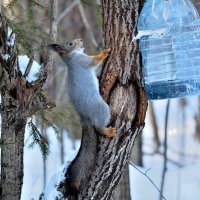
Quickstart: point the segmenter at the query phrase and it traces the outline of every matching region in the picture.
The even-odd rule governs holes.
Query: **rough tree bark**
[[[8,99],[2,98],[2,105],[6,105],[2,111],[1,113],[2,119],[2,125],[1,132],[2,130],[1,138],[3,145],[1,151],[1,178],[2,196],[1,200],[5,200],[20,199],[23,180],[23,160],[24,134],[26,122],[26,120],[21,120],[21,121],[16,128],[16,123],[9,123],[8,119],[12,111],[8,109],[10,109],[15,105],[13,101],[11,101],[11,98]],[[9,97],[6,93],[9,91],[5,91],[5,96]]]
[[[31,59],[25,71],[25,75],[23,76],[19,68],[18,61],[18,54],[16,46],[13,37],[14,33],[9,33],[7,24],[0,15],[0,82],[1,104],[1,110],[0,110],[2,119],[1,130],[1,144],[2,142],[1,151],[1,184],[0,199],[5,200],[19,200],[21,195],[21,190],[23,182],[23,155],[24,139],[25,127],[27,119],[33,115],[39,110],[44,109],[49,109],[55,106],[54,103],[47,103],[46,100],[39,102],[35,103],[34,100],[35,95],[40,91],[41,91],[47,77],[47,63],[44,63],[44,72],[38,79],[31,83],[27,82],[26,78],[30,71],[33,59]]]
[[[18,77],[16,69],[17,69],[17,55],[15,46],[10,47],[7,45],[8,35],[8,31],[5,23],[0,18],[0,39],[1,43],[0,68],[0,74],[1,104],[1,115],[2,119],[1,130],[1,138],[2,142],[1,155],[1,183],[2,191],[1,198],[6,200],[11,199],[20,199],[22,183],[23,181],[23,146],[24,132],[26,123],[26,119],[19,119],[13,118],[18,107],[16,100],[12,96],[13,87]],[[6,61],[5,55],[10,56]]]
[[[114,193],[113,199],[116,200],[129,200],[131,199],[130,188],[129,172],[129,170],[128,165],[127,165],[125,170],[116,189]]]
[[[64,196],[68,199],[98,199],[109,200],[112,198],[113,192],[119,181],[121,176],[123,173],[129,159],[132,147],[137,136],[141,131],[143,129],[147,106],[147,101],[144,89],[144,85],[142,77],[141,66],[141,60],[137,42],[132,42],[132,38],[136,33],[136,29],[137,21],[142,2],[141,0],[128,0],[124,1],[118,0],[102,0],[104,37],[105,41],[105,48],[109,47],[112,48],[111,54],[108,59],[104,67],[100,80],[101,93],[104,99],[109,103],[112,116],[111,125],[117,128],[117,135],[113,138],[108,138],[98,135],[97,149],[95,157],[96,163],[92,171],[88,170],[87,174],[91,175],[88,183],[83,185],[78,197],[72,196],[68,196],[63,192]],[[83,135],[83,139],[89,137],[90,133]]]
[[[142,133],[141,136],[140,134],[134,144],[131,155],[131,162],[132,160],[134,164],[142,167],[143,165],[143,159],[142,144]]]

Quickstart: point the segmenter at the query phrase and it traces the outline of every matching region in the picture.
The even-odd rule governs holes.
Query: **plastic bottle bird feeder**
[[[147,0],[140,15],[138,23],[138,29],[139,35],[144,36],[140,38],[140,47],[142,55],[143,69],[146,91],[149,99],[163,99],[181,97],[189,95],[196,95],[200,94],[200,19],[197,11],[189,0]]]

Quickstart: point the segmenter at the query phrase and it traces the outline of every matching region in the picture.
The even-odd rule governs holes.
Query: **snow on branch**
[[[15,37],[16,37],[14,32],[8,27],[8,37],[7,44],[10,48],[10,46],[14,46],[15,42]]]
[[[30,59],[27,55],[22,55],[18,56],[19,67],[24,77],[27,78],[28,81],[31,82],[37,79],[37,75],[38,75],[42,66],[40,65],[35,61],[34,62],[34,58],[33,55]]]
[[[16,45],[16,41],[15,34],[12,30],[2,18],[0,15],[0,39],[1,43],[0,54],[1,72],[0,76],[2,78],[0,88],[4,85],[7,87],[7,91],[11,91],[11,93],[13,100],[16,100],[16,104],[18,109],[11,114],[9,118],[11,120],[16,116],[25,116],[22,118],[30,117],[34,114],[39,110],[46,109],[50,109],[56,106],[53,102],[48,102],[46,97],[39,98],[38,94],[42,95],[42,89],[45,83],[47,78],[48,54],[49,53],[45,47],[43,49],[43,54],[45,58],[42,64],[40,65],[35,61],[32,55],[30,59],[27,55],[18,55]],[[1,75],[4,74],[4,76]]]

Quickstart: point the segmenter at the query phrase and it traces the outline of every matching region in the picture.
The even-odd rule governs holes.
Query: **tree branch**
[[[57,20],[57,27],[59,24],[64,18],[67,14],[73,10],[74,7],[75,9],[76,4],[77,6],[79,2],[76,0],[72,3],[70,3],[72,4],[68,6],[59,16]]]
[[[57,106],[56,105],[54,102],[42,103],[42,102],[38,104],[31,107],[32,108],[27,109],[21,114],[19,118],[22,119],[26,119],[34,115],[35,115],[36,112],[43,110],[49,110]]]
[[[167,162],[168,161],[180,168],[184,167],[184,165],[180,164],[180,163],[169,158],[167,158]],[[160,152],[156,152],[148,153],[143,152],[143,155],[150,156],[158,155],[163,156],[164,154]]]
[[[160,194],[161,198],[162,199],[166,200],[166,199],[163,195],[161,191],[158,187],[154,182],[147,174],[151,169],[151,168],[148,169],[144,172],[140,170],[140,169],[136,167],[132,161],[129,161],[129,164],[142,174],[148,179]]]
[[[99,47],[98,46],[98,44],[96,40],[92,30],[89,23],[88,22],[87,17],[86,15],[82,4],[80,0],[78,4],[79,11],[85,27],[89,35],[90,35],[91,41],[95,48]]]
[[[34,55],[31,55],[30,59],[25,71],[24,76],[26,79],[29,74],[31,70],[34,59]]]

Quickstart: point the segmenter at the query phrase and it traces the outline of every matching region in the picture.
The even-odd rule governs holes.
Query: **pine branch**
[[[44,158],[46,158],[48,155],[50,151],[49,146],[49,144],[47,138],[46,138],[42,135],[38,129],[34,124],[31,119],[28,123],[28,126],[31,130],[32,140],[33,140],[31,144],[30,143],[29,148],[33,148],[36,145],[38,145],[41,151]]]
[[[56,139],[59,141],[61,141],[61,137],[60,132],[56,125],[54,125],[54,123],[50,121],[50,120],[46,118],[46,112],[44,111],[42,111],[40,115],[39,115],[41,119],[43,125],[45,125],[49,127],[53,128],[53,129],[55,133]]]
[[[47,110],[45,109],[49,110],[55,107],[56,106],[54,102],[50,102],[48,103],[40,102],[42,103],[38,103],[38,104],[33,106],[30,108],[29,108],[22,113],[20,117],[22,119],[26,119],[36,114],[36,112],[43,110]]]

